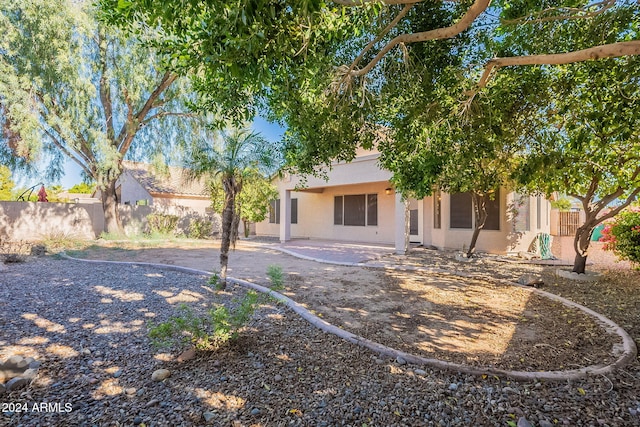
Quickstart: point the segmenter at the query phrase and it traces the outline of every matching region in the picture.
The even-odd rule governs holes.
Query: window
[[[280,198],[270,202],[269,213],[269,223],[280,224]],[[297,198],[291,198],[291,224],[298,224],[298,202]]]
[[[409,213],[410,215],[410,230],[409,234],[412,235],[418,235],[419,231],[419,222],[418,213],[419,213],[418,209],[411,209]]]
[[[538,230],[542,228],[542,200],[541,196],[538,195],[536,199],[536,225]]]
[[[357,226],[366,226],[364,225],[375,226],[378,224],[377,199],[377,194],[347,195],[334,197],[334,225]]]
[[[298,222],[298,199],[296,198],[292,198],[291,201],[291,219],[290,223],[293,224],[297,224]]]
[[[514,220],[514,230],[517,232],[521,232],[530,231],[530,198],[527,196],[521,195],[517,193],[514,193],[514,205],[516,212]]]
[[[269,223],[278,224],[280,223],[280,199],[277,199],[270,202],[269,215]]]
[[[472,228],[472,200],[471,193],[466,192],[464,193],[455,193],[450,195],[450,228],[464,229],[468,229]]]
[[[335,196],[334,199],[334,225],[342,225],[343,223],[343,196]]]
[[[487,218],[485,223],[484,230],[500,230],[500,220],[501,216],[500,205],[500,193],[499,188],[494,194],[494,200],[489,199],[486,204]]]
[[[377,194],[367,194],[367,225],[372,226],[378,226],[377,198]]]
[[[434,221],[434,226],[433,224],[434,229],[440,229],[441,227],[441,194],[440,190],[435,190],[433,195]]]

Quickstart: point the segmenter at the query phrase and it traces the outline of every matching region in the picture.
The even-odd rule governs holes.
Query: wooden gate
[[[569,212],[559,212],[559,236],[574,236],[580,224],[580,212],[575,212],[571,211]]]

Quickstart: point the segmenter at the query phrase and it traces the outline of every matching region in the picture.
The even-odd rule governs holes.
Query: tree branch
[[[79,159],[74,154],[75,153],[79,154],[76,150],[72,153],[58,138],[47,129],[43,129],[45,133],[51,140],[53,144],[65,154],[68,158],[72,160],[82,168],[82,169],[87,175],[92,176],[90,169]]]
[[[491,0],[475,0],[466,13],[456,24],[448,27],[439,28],[423,32],[408,34],[404,34],[397,36],[387,43],[369,63],[364,67],[358,70],[352,70],[348,72],[348,76],[352,77],[358,77],[366,74],[372,70],[389,51],[397,45],[451,38],[459,34],[468,28],[478,16],[488,8]],[[387,0],[384,4],[408,4],[413,2],[407,1],[403,1],[396,3],[391,3]],[[362,3],[356,2],[355,6]]]
[[[170,116],[177,117],[196,117],[196,114],[192,113],[167,112],[161,112],[150,116],[141,122],[141,124],[145,125],[154,120],[157,119],[164,117]]]
[[[385,5],[404,5],[420,3],[425,0],[334,0],[332,2],[340,5],[349,7],[362,6],[362,5],[377,2],[381,3]]]
[[[561,7],[554,7],[546,9],[534,14],[509,20],[503,20],[503,24],[528,24],[564,20],[572,20],[590,18],[602,14],[607,10],[615,6],[616,0],[602,0],[588,5],[583,8]],[[554,12],[560,12],[560,15],[553,15]]]
[[[478,91],[486,86],[497,69],[507,66],[538,65],[559,65],[608,58],[636,55],[640,55],[640,40],[635,40],[631,41],[621,42],[602,45],[580,50],[556,54],[529,55],[510,57],[495,58],[487,62],[484,72],[475,88],[469,92],[470,98],[473,98]]]
[[[167,88],[177,79],[177,75],[169,71],[166,71],[160,82],[154,90],[149,96],[142,107],[133,118],[132,121],[129,121],[123,125],[123,129],[126,133],[119,145],[118,150],[123,157],[128,150],[133,140],[136,133],[140,129],[144,119],[152,108],[154,103]]]
[[[414,4],[406,4],[403,8],[393,20],[375,37],[372,41],[368,43],[358,56],[352,63],[348,70],[348,73],[351,73],[362,59],[367,52],[387,34],[390,30],[394,28],[403,17],[410,11]]]
[[[113,122],[113,107],[112,103],[110,83],[107,79],[107,42],[100,31],[99,36],[99,45],[101,72],[99,83],[100,100],[105,113],[106,129],[108,140],[113,141],[115,134]]]

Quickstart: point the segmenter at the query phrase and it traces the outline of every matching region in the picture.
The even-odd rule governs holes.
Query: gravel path
[[[195,359],[179,364],[172,355],[151,348],[146,335],[146,322],[167,319],[182,301],[203,308],[215,298],[203,277],[139,267],[100,265],[38,257],[25,263],[12,264],[0,276],[0,360],[16,353],[43,361],[37,379],[28,388],[0,396],[3,407],[0,425],[23,426],[105,426],[126,425],[169,426],[303,426],[505,426],[510,422],[538,426],[640,426],[640,372],[636,363],[616,374],[567,383],[519,382],[497,377],[478,377],[431,370],[377,358],[368,351],[317,330],[280,305],[262,307],[239,344],[220,352],[198,355]],[[169,368],[173,375],[162,382],[153,382],[150,375],[157,368]],[[218,298],[227,302],[245,291],[235,286]],[[33,404],[48,403],[50,408],[62,411],[34,412]],[[8,411],[19,404],[28,411]],[[65,404],[72,404],[68,413]]]

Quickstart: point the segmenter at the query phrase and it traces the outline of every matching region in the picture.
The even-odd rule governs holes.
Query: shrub
[[[167,234],[171,234],[175,233],[179,219],[179,217],[175,215],[156,213],[147,216],[148,225],[151,233]]]
[[[607,223],[602,231],[601,241],[605,242],[604,249],[613,251],[620,259],[628,260],[636,263],[640,263],[640,209],[636,208],[629,210],[623,211],[615,217],[613,221]]]
[[[202,218],[196,218],[191,220],[189,226],[189,237],[195,239],[206,239],[211,237],[213,232],[213,226],[212,222],[206,219]]]
[[[267,269],[267,275],[270,280],[272,284],[271,289],[280,290],[284,288],[283,272],[281,267],[278,265],[269,265]]]
[[[192,344],[197,350],[214,350],[237,339],[241,330],[251,318],[259,301],[257,292],[250,291],[246,293],[244,297],[235,301],[231,309],[221,304],[217,304],[204,315],[197,315],[186,303],[179,306],[177,315],[170,318],[165,322],[150,325],[148,334],[155,346],[170,346],[178,344]]]

